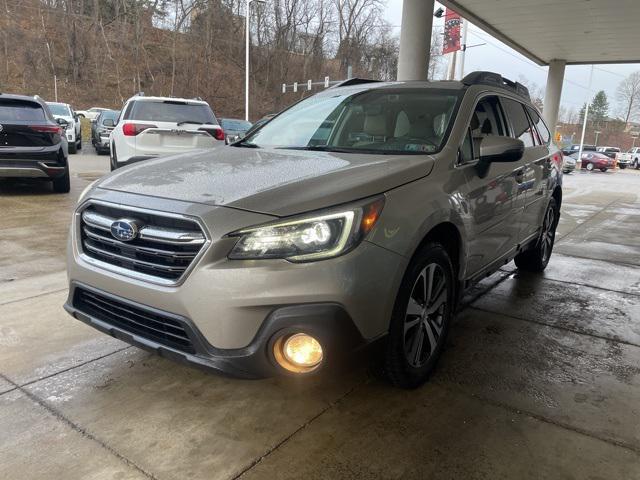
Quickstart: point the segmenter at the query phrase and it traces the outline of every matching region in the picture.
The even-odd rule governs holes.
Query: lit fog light
[[[319,366],[323,359],[323,352],[322,347],[318,341],[309,335],[302,333],[298,333],[287,337],[282,337],[274,344],[274,355],[279,364],[284,368],[292,372],[301,373],[312,371]]]

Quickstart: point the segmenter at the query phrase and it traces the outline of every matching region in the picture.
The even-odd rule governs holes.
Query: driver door
[[[495,135],[502,136],[507,135],[506,121],[497,95],[480,97],[476,105],[467,130],[467,134],[460,150],[460,162],[458,167],[464,170],[466,182],[463,195],[468,206],[469,230],[468,255],[468,276],[474,276],[517,247],[519,230],[519,218],[522,214],[524,203],[524,194],[519,188],[524,170],[522,162],[491,163],[487,173],[482,179],[478,172],[479,148],[484,138]]]

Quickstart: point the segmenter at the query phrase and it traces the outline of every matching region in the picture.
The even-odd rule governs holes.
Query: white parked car
[[[82,146],[81,124],[77,114],[69,104],[53,102],[47,102],[48,107],[56,120],[60,118],[65,120],[67,122],[67,126],[65,130],[65,137],[68,142],[68,150],[70,154],[75,154]]]
[[[640,147],[633,147],[626,152],[621,154],[619,157],[619,163],[621,168],[626,168],[626,165],[636,169],[640,169]],[[625,167],[621,167],[624,163]]]
[[[208,103],[199,99],[190,99],[166,97],[148,97],[137,95],[128,100],[125,104],[117,124],[111,133],[111,170],[131,163],[167,155],[185,152],[190,150],[211,148],[217,145],[224,144],[225,138],[224,132]]]
[[[107,110],[109,109],[97,107],[93,107],[87,110],[79,110],[76,112],[78,116],[89,119],[90,120],[95,120],[98,115],[103,111]]]

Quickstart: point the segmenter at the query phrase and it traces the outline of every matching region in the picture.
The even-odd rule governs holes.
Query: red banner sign
[[[443,54],[450,53],[461,49],[460,31],[461,29],[461,17],[455,12],[447,8],[445,18],[444,36],[443,47]]]

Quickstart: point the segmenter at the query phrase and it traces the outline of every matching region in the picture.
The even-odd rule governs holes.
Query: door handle
[[[524,178],[524,169],[520,169],[515,172],[515,181],[520,184],[521,183],[523,182]]]

